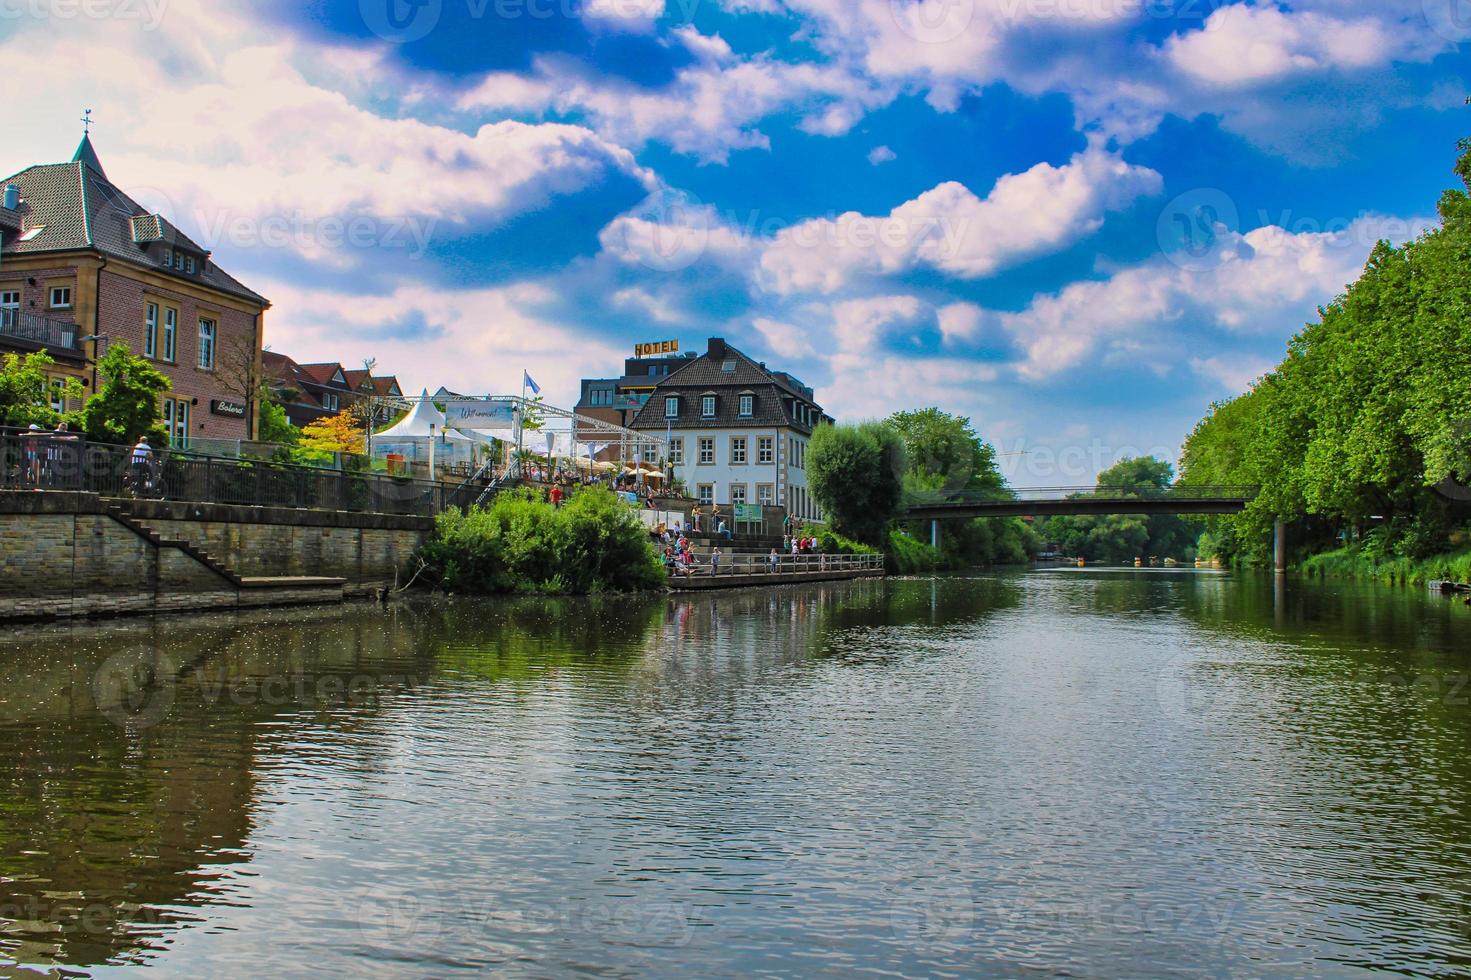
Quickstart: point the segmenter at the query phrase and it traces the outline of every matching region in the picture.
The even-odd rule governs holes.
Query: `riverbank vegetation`
[[[1471,282],[1466,259],[1471,253],[1471,199],[1464,190],[1451,190],[1439,200],[1440,226],[1399,247],[1380,241],[1372,249],[1361,277],[1289,342],[1285,359],[1238,398],[1214,405],[1187,440],[1182,458],[1182,483],[1199,485],[1255,485],[1262,489],[1243,515],[1212,519],[1207,543],[1230,561],[1264,564],[1269,560],[1273,522],[1286,521],[1296,559],[1317,555],[1303,567],[1318,574],[1365,573],[1369,576],[1417,577],[1416,568],[1443,568],[1447,576],[1466,580],[1466,566],[1459,558],[1434,559],[1453,550],[1452,535],[1471,521]],[[1457,173],[1471,188],[1471,143],[1463,141]]]
[[[450,592],[480,594],[563,594],[574,595],[663,589],[667,578],[647,531],[636,514],[607,489],[587,488],[576,490],[562,506],[556,508],[531,491],[501,493],[489,506],[472,508],[466,515],[452,508],[437,517],[435,530],[420,554],[428,580]]]
[[[809,488],[827,515],[835,542],[820,537],[824,551],[852,553],[841,541],[887,553],[889,571],[908,574],[983,565],[1027,562],[1038,550],[1038,538],[1029,525],[1020,519],[985,518],[942,522],[939,547],[930,545],[928,523],[899,521],[905,499],[918,494],[986,490],[1005,494],[1005,482],[997,467],[994,448],[977,436],[969,419],[930,408],[896,413],[882,422],[820,427],[814,434],[808,449]]]
[[[1109,514],[1052,517],[1039,523],[1038,533],[1062,554],[1104,564],[1129,564],[1138,559],[1169,559],[1191,561],[1196,557],[1197,539],[1201,532],[1200,524],[1175,515],[1158,514],[1146,515]],[[1124,459],[1098,474],[1095,493],[1105,493],[1112,498],[1167,490],[1173,482],[1174,472],[1171,464],[1151,456]]]

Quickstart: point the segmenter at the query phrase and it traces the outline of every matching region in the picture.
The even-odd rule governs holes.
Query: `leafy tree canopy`
[[[807,451],[807,473],[809,490],[837,532],[866,544],[875,545],[884,542],[902,501],[905,454],[904,441],[896,429],[884,423],[869,422],[856,425],[821,425],[813,432]]]
[[[113,343],[97,363],[98,376],[104,379],[99,391],[85,403],[79,415],[82,430],[89,440],[126,445],[133,443],[143,434],[156,446],[165,445],[167,437],[159,417],[160,395],[171,388],[170,380],[153,367],[147,359],[133,355],[124,343]]]

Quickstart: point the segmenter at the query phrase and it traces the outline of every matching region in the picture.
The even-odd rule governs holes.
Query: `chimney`
[[[727,346],[723,338],[715,338],[713,337],[708,339],[707,353],[709,357],[722,359],[726,356]]]
[[[3,205],[6,209],[15,210],[18,208],[20,200],[20,191],[18,186],[13,184],[5,184],[3,192]]]

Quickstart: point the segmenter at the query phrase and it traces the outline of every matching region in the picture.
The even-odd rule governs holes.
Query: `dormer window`
[[[753,415],[754,399],[754,395],[749,393],[739,395],[739,415],[744,418],[748,418]]]
[[[702,396],[702,418],[713,418],[716,413],[716,396],[712,394]]]
[[[665,397],[665,417],[671,419],[679,417],[679,398],[676,396]]]

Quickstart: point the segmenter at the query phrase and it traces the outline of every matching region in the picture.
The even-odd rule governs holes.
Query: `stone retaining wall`
[[[91,493],[0,492],[0,619],[68,617],[337,601],[344,595],[343,582],[238,584],[183,549],[154,542],[108,513],[109,502]],[[364,592],[393,582],[395,571],[407,562],[433,525],[428,519],[128,500],[125,505],[131,518],[163,538],[187,542],[236,575],[249,578],[303,576],[344,580],[347,591]]]

